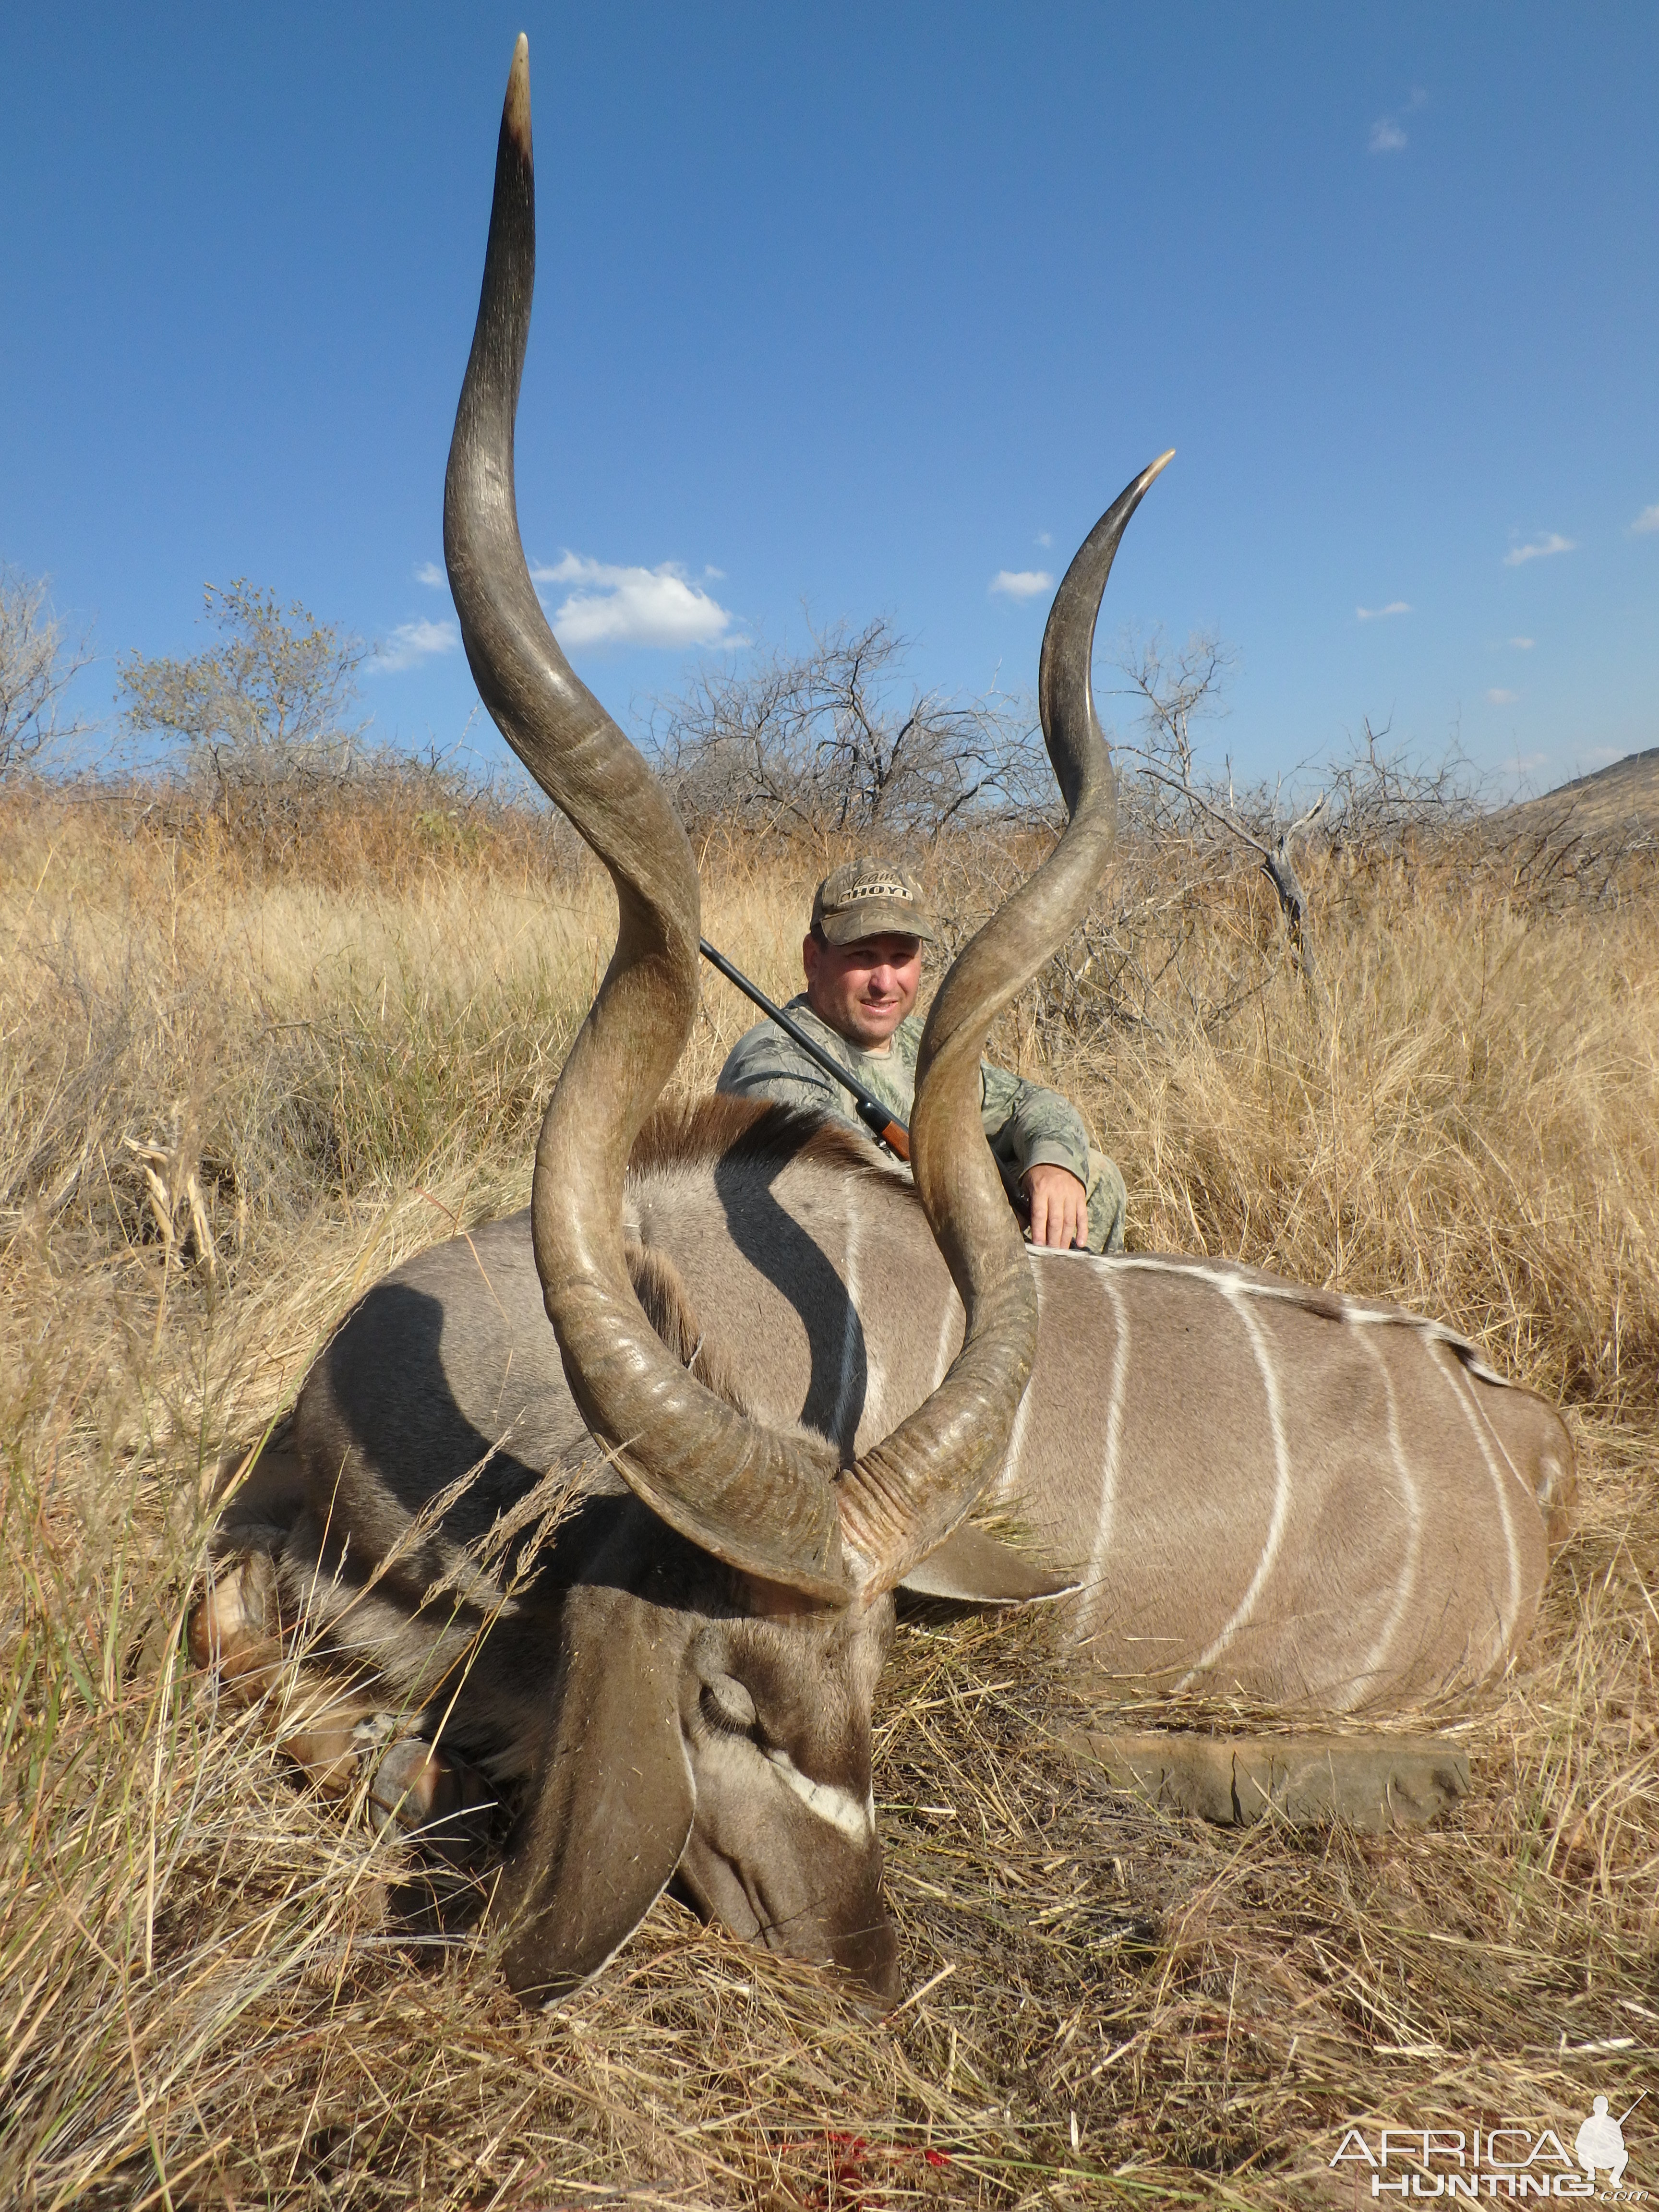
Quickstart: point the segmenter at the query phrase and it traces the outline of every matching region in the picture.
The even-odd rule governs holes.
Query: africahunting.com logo
[[[1629,2158],[1623,2127],[1648,2093],[1644,2090],[1615,2118],[1607,2096],[1597,2095],[1572,2140],[1571,2154],[1557,2130],[1517,2124],[1459,2130],[1394,2124],[1370,2131],[1349,2128],[1328,2165],[1353,2180],[1356,2199],[1544,2199],[1573,2198],[1634,2203],[1649,2202],[1649,2191],[1626,2183]]]

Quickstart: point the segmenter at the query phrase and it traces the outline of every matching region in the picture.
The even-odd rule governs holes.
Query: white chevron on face
[[[872,1793],[861,1799],[841,1785],[817,1781],[802,1772],[787,1752],[770,1747],[763,1753],[769,1767],[803,1805],[857,1847],[867,1847],[875,1832],[875,1814]]]

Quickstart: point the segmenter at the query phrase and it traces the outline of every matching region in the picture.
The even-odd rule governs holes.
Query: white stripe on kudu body
[[[1028,1389],[1019,1405],[1002,1466],[985,1492],[986,1503],[1003,1506],[1020,1497],[1019,1474],[1033,1414],[1034,1394]],[[1040,1334],[1043,1305],[1043,1277],[1040,1271],[1034,1278]]]
[[[1086,1586],[1092,1589],[1101,1582],[1115,1531],[1125,1407],[1128,1388],[1131,1340],[1127,1306],[1121,1292],[1109,1274],[1100,1278],[1113,1311],[1117,1335],[1113,1347],[1111,1378],[1106,1407],[1103,1457],[1099,1479],[1100,1497],[1094,1539],[1090,1553]]]
[[[1224,1291],[1248,1331],[1260,1375],[1272,1435],[1273,1498],[1273,1516],[1249,1589],[1230,1619],[1178,1686],[1187,1688],[1216,1666],[1239,1632],[1252,1619],[1258,1602],[1278,1560],[1291,1518],[1292,1483],[1279,1382],[1262,1332],[1235,1285]]]
[[[1501,1617],[1505,1638],[1511,1632],[1521,1601],[1521,1565],[1514,1522],[1510,1514],[1503,1472],[1498,1468],[1477,1408],[1470,1404],[1462,1377],[1443,1367],[1437,1346],[1431,1346],[1430,1355],[1437,1370],[1446,1376],[1462,1416],[1466,1419],[1491,1480],[1492,1494],[1503,1528],[1508,1565],[1509,1604]]]
[[[844,1220],[844,1241],[842,1278],[845,1291],[846,1310],[842,1337],[842,1367],[830,1433],[840,1438],[853,1411],[852,1401],[860,1352],[865,1339],[860,1322],[860,1289],[857,1270],[859,1213],[857,1189],[848,1182]],[[878,1395],[866,1387],[867,1399]]]
[[[1041,1315],[1036,1364],[1007,1455],[986,1499],[1020,1523],[1047,1562],[1079,1577],[1075,1630],[1092,1663],[1111,1674],[1154,1685],[1202,1686],[1303,1708],[1399,1710],[1504,1665],[1531,1625],[1548,1559],[1542,1505],[1558,1502],[1571,1449],[1558,1416],[1531,1392],[1506,1384],[1443,1323],[1285,1282],[1225,1261],[1165,1255],[1032,1255]],[[928,1395],[961,1342],[961,1310],[908,1185],[896,1172],[808,1153],[769,1178],[769,1197],[807,1235],[847,1239],[832,1272],[799,1236],[747,1245],[735,1341],[725,1331],[735,1282],[728,1224],[709,1185],[678,1182],[676,1203],[647,1205],[647,1235],[676,1261],[702,1328],[756,1377],[756,1413],[785,1423],[833,1405],[840,1449],[860,1449]]]
[[[1408,1533],[1392,1604],[1377,1638],[1360,1662],[1358,1678],[1364,1681],[1383,1675],[1397,1636],[1408,1620],[1418,1583],[1424,1513],[1420,1492],[1407,1455],[1400,1427],[1398,1401],[1387,1362],[1382,1358],[1372,1333],[1363,1328],[1354,1330],[1354,1340],[1373,1364],[1383,1390],[1387,1409],[1388,1441]]]

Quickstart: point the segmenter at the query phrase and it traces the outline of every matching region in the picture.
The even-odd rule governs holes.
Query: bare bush
[[[1024,813],[1038,802],[1042,782],[1053,788],[1039,741],[1033,746],[1030,720],[1014,702],[993,696],[964,703],[906,685],[906,641],[879,616],[856,627],[842,623],[816,633],[808,653],[757,654],[704,671],[687,692],[656,705],[650,736],[662,770],[694,836],[728,823],[769,836],[818,841],[878,836],[891,845],[932,838],[967,812],[990,818]]]
[[[1212,631],[1195,631],[1177,651],[1169,648],[1160,631],[1148,633],[1125,633],[1117,664],[1139,708],[1142,744],[1121,749],[1138,766],[1130,787],[1130,811],[1143,836],[1197,854],[1219,839],[1224,848],[1242,847],[1254,854],[1279,900],[1292,961],[1312,989],[1318,984],[1307,894],[1297,871],[1293,840],[1311,827],[1326,808],[1323,792],[1300,814],[1283,810],[1281,787],[1238,794],[1228,762],[1224,778],[1199,779],[1193,723],[1224,711],[1224,694],[1237,657]]]
[[[1487,807],[1478,775],[1455,744],[1437,760],[1424,762],[1392,743],[1389,725],[1375,731],[1367,718],[1347,757],[1333,761],[1325,775],[1330,804],[1325,824],[1325,837],[1334,858],[1350,854],[1364,860],[1381,850],[1396,851],[1410,842],[1431,842],[1475,823]]]
[[[88,637],[70,640],[62,619],[51,610],[46,578],[30,578],[15,567],[0,566],[0,781],[89,732],[95,724],[68,712],[65,696],[75,679],[93,659]]]

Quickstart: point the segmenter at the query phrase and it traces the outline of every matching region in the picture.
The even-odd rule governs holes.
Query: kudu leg
[[[192,1608],[187,1629],[188,1649],[195,1663],[204,1670],[214,1669],[240,1701],[252,1705],[275,1686],[284,1658],[277,1602],[275,1564],[267,1553],[253,1551],[230,1555],[215,1561],[210,1580]]]
[[[489,1855],[492,1842],[492,1820],[498,1804],[498,1791],[482,1771],[418,1737],[404,1737],[392,1745],[379,1762],[369,1787],[368,1815],[378,1831],[389,1830],[460,1869],[474,1869]]]
[[[198,1667],[215,1671],[237,1701],[251,1705],[270,1698],[279,1749],[301,1768],[313,1785],[329,1796],[347,1796],[358,1779],[363,1756],[379,1748],[395,1730],[395,1717],[384,1711],[370,1684],[343,1679],[322,1667],[291,1662],[279,1604],[276,1564],[269,1552],[257,1548],[227,1555],[216,1561],[210,1581],[191,1612],[186,1636],[191,1654]]]
[[[1310,1735],[1283,1737],[1213,1737],[1179,1733],[1111,1734],[1080,1731],[1067,1739],[1068,1748],[1103,1767],[1114,1785],[1148,1798],[1160,1807],[1226,1825],[1248,1825],[1271,1816],[1297,1826],[1320,1826],[1339,1819],[1368,1833],[1425,1826],[1466,1796],[1470,1784],[1469,1760],[1462,1748],[1444,1739]]]
[[[471,1870],[488,1855],[498,1792],[482,1771],[418,1736],[398,1733],[399,1717],[385,1709],[370,1684],[349,1684],[320,1666],[291,1662],[281,1616],[276,1564],[267,1551],[252,1549],[221,1559],[191,1614],[188,1646],[198,1666],[216,1669],[230,1694],[248,1705],[271,1696],[279,1748],[325,1796],[344,1796],[357,1784],[365,1760],[379,1757],[369,1784],[368,1813],[375,1828],[404,1838],[454,1868]]]

